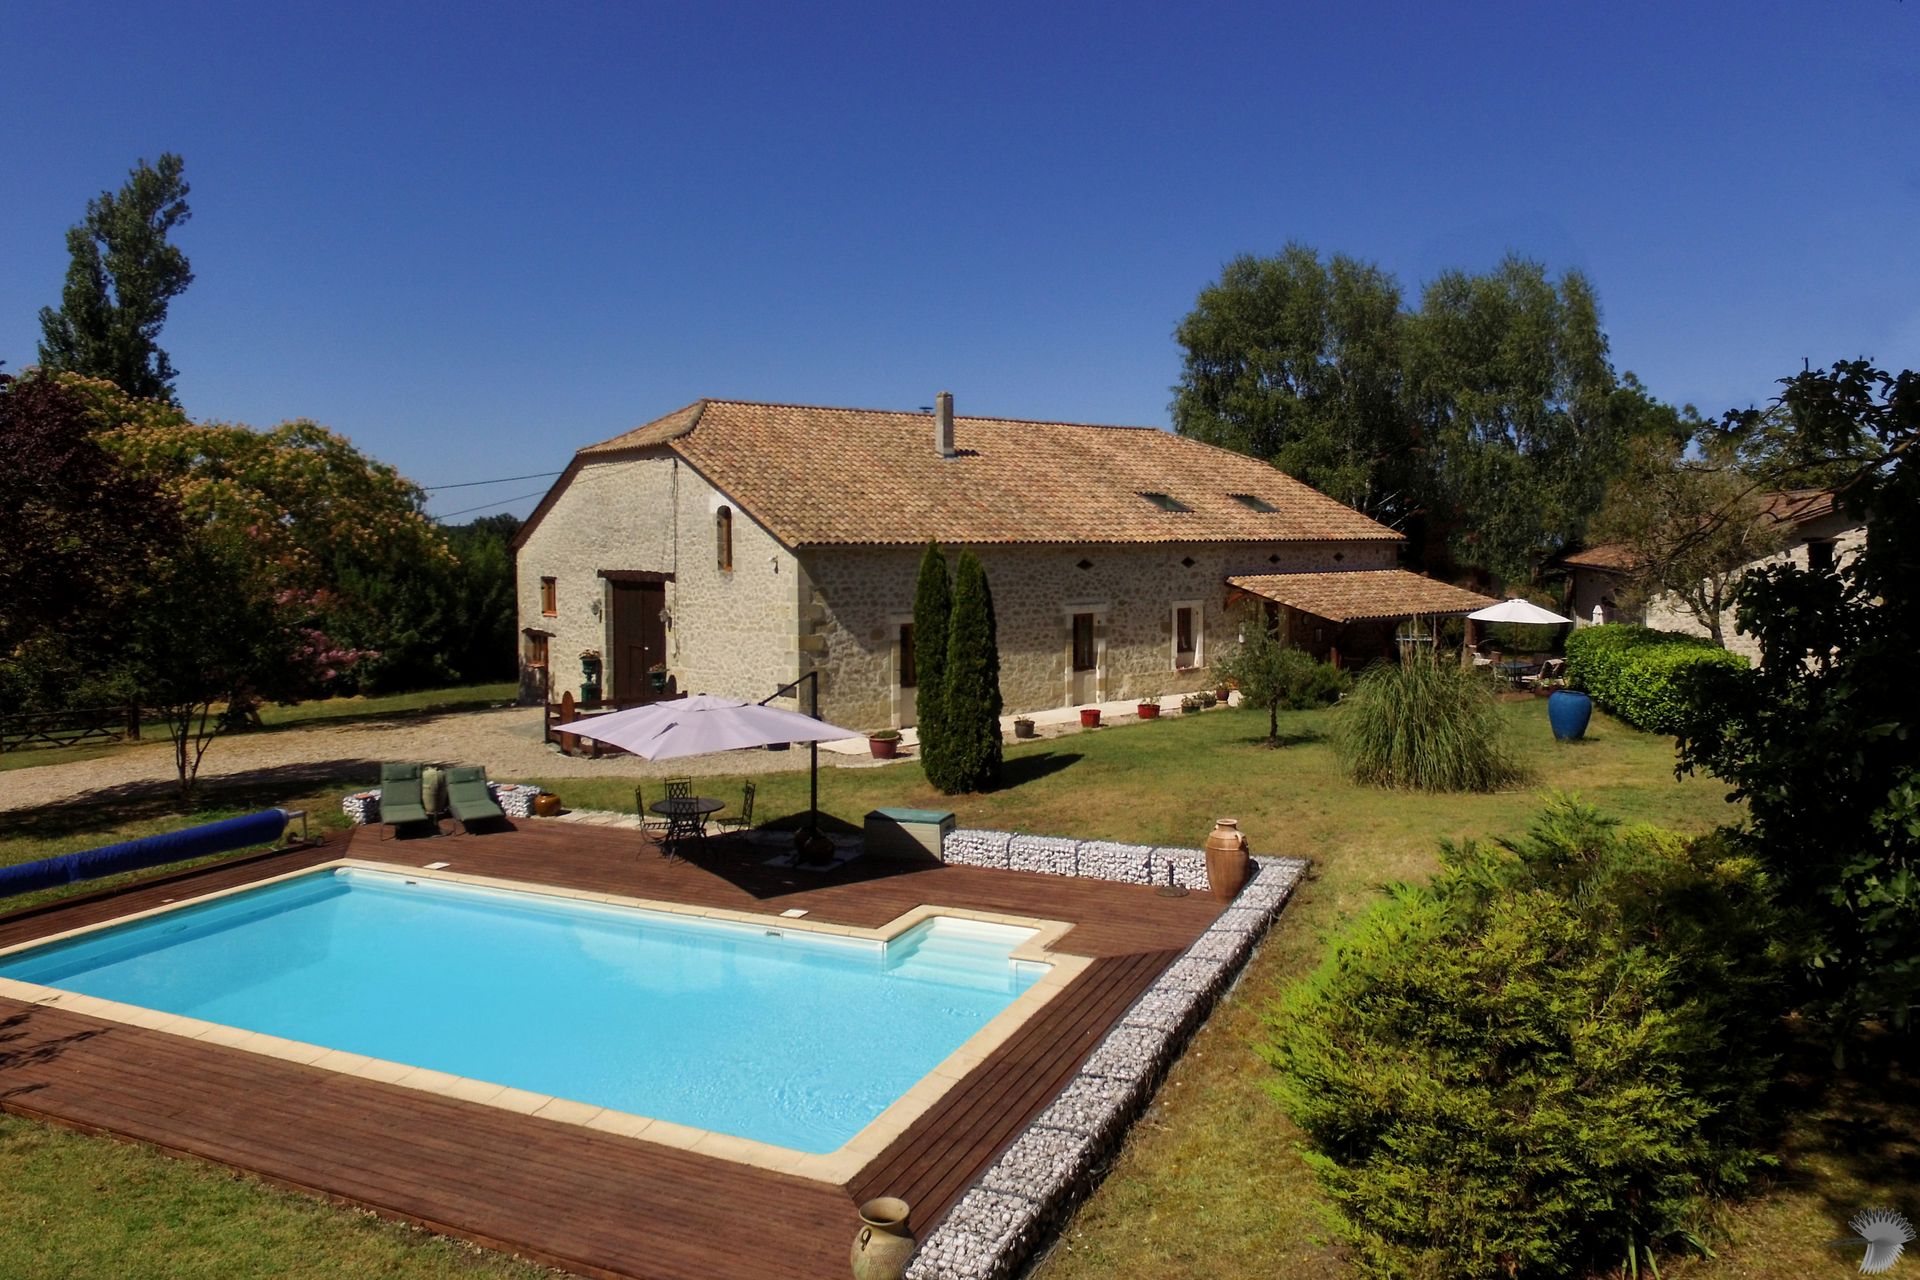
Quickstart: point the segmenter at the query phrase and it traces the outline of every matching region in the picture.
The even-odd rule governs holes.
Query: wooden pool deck
[[[922,1238],[1053,1095],[1136,996],[1215,919],[1221,906],[1205,894],[1169,899],[1148,888],[1033,874],[864,858],[825,874],[765,868],[766,848],[718,840],[686,861],[664,859],[634,831],[536,819],[495,834],[392,842],[367,827],[311,850],[245,857],[0,917],[1,947],[347,856],[407,865],[446,861],[451,871],[588,891],[776,915],[799,906],[815,920],[874,928],[922,904],[1041,917],[1074,924],[1055,948],[1095,962],[843,1186],[811,1181],[700,1154],[0,997],[0,1110],[150,1144],[170,1153],[211,1160],[344,1203],[591,1277],[687,1280],[846,1276],[858,1202],[882,1194],[908,1199]]]

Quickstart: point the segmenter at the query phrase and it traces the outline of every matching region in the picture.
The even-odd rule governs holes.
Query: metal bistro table
[[[1494,665],[1502,673],[1511,687],[1522,687],[1524,677],[1538,670],[1537,664],[1523,661],[1504,661]]]
[[[690,797],[671,797],[652,803],[648,809],[669,819],[669,829],[662,847],[668,849],[685,837],[685,833],[674,834],[683,821],[694,819],[698,820],[697,836],[704,841],[706,819],[726,807],[726,801],[710,797],[694,796]]]

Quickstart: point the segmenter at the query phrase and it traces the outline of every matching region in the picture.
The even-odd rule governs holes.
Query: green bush
[[[1696,671],[1706,665],[1744,671],[1749,664],[1744,657],[1725,650],[1706,638],[1630,624],[1608,624],[1576,629],[1566,642],[1567,678],[1572,687],[1584,689],[1597,705],[1630,725],[1648,732],[1678,733],[1689,706],[1688,689]]]
[[[1522,780],[1527,772],[1508,751],[1495,699],[1495,686],[1485,677],[1452,661],[1415,657],[1399,664],[1379,663],[1364,672],[1340,709],[1336,735],[1344,762],[1355,780],[1372,785],[1430,791],[1489,791]]]
[[[1587,807],[1555,801],[1522,841],[1443,848],[1444,871],[1431,888],[1399,886],[1337,939],[1316,972],[1287,991],[1271,1016],[1263,1055],[1277,1073],[1271,1088],[1309,1140],[1307,1157],[1364,1274],[1386,1277],[1555,1277],[1652,1263],[1652,1250],[1685,1242],[1713,1195],[1740,1187],[1761,1162],[1779,994],[1769,935],[1775,916],[1763,876],[1712,836],[1691,840],[1647,829],[1622,830]]]

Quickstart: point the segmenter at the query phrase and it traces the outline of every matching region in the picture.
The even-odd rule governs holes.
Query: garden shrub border
[[[1639,624],[1613,623],[1575,629],[1566,640],[1567,678],[1570,686],[1585,690],[1598,706],[1633,727],[1648,732],[1677,734],[1689,705],[1684,695],[1689,671],[1708,664],[1745,671],[1749,661],[1701,636],[1653,629]]]

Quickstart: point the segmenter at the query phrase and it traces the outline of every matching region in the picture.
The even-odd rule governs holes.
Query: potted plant
[[[1101,710],[1097,707],[1083,707],[1078,710],[1082,728],[1096,728],[1101,726]]]
[[[1229,703],[1232,686],[1231,682],[1223,682],[1214,689],[1213,694],[1216,702],[1222,704]]]
[[[868,735],[871,757],[877,759],[892,759],[897,757],[901,735],[898,730],[889,728],[872,732]]]
[[[1158,697],[1147,697],[1141,699],[1137,705],[1137,712],[1140,719],[1144,720],[1157,719],[1161,713],[1161,706]]]
[[[1015,718],[1013,723],[1016,738],[1027,739],[1035,738],[1037,734],[1035,722],[1030,718],[1022,716]]]
[[[1592,703],[1588,693],[1570,686],[1553,690],[1548,699],[1549,721],[1556,740],[1563,742],[1574,742],[1582,739],[1592,716]]]
[[[589,648],[581,651],[580,658],[582,674],[581,697],[582,702],[598,702],[602,695],[602,654],[597,648]]]
[[[654,693],[661,693],[665,691],[667,682],[667,668],[663,661],[654,665],[648,670],[649,686]]]
[[[1200,700],[1196,695],[1188,694],[1181,699],[1180,708],[1182,714],[1189,714],[1196,713],[1202,709]]]
[[[1210,690],[1203,690],[1197,696],[1201,708],[1211,708],[1217,705],[1219,697],[1216,691]]]

